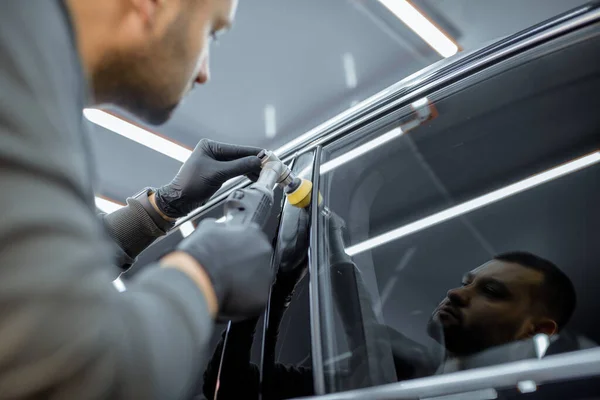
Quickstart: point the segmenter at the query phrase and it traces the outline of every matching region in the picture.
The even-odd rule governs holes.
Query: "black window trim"
[[[537,384],[554,383],[574,379],[596,377],[600,380],[600,347],[551,356],[540,360],[525,360],[436,376],[416,379],[357,390],[334,393],[306,398],[324,400],[395,399],[409,399],[442,396],[476,391],[486,389],[504,389],[515,388],[519,382],[532,381]],[[595,23],[600,19],[600,3],[587,5],[589,12],[577,15],[574,19],[565,21],[555,29],[561,34],[554,31],[540,33],[547,39],[557,38]],[[438,87],[442,89],[447,86],[431,84],[429,89],[416,89],[395,104],[406,105],[420,97],[433,93]],[[337,141],[347,134],[357,132],[352,126],[347,126],[343,134],[331,135],[324,139],[318,139],[312,144],[320,148],[324,145]],[[539,40],[530,45],[519,47],[524,50],[529,50],[550,40]],[[313,214],[311,222],[316,236],[317,214]],[[318,292],[318,281],[311,281],[311,292]],[[316,258],[317,250],[311,247],[311,256]],[[378,114],[379,119],[388,114],[382,113]],[[321,347],[323,338],[319,337],[318,342]],[[318,315],[318,304],[313,315]],[[521,51],[512,55],[517,56],[525,51]],[[305,149],[309,150],[314,148],[310,145]],[[499,63],[494,63],[488,66],[493,67]],[[511,57],[496,60],[501,61]]]

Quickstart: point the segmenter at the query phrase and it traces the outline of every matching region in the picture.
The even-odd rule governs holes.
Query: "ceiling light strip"
[[[95,201],[96,207],[100,210],[106,213],[110,213],[115,211],[125,206],[124,205],[98,196],[96,196]],[[177,227],[180,229],[181,233],[184,238],[190,235],[195,229],[194,225],[191,221],[187,221]],[[226,221],[226,215],[214,221],[218,223],[222,223]]]
[[[126,287],[124,283],[121,279],[122,278],[118,277],[112,282],[114,287],[116,288],[118,292],[124,292],[126,291]]]
[[[108,214],[109,213],[113,212],[123,207],[123,205],[106,199],[101,197],[96,196],[95,199],[95,204],[98,209]]]
[[[443,57],[449,57],[455,54],[459,51],[458,45],[447,35],[437,27],[424,15],[412,5],[409,1],[403,0],[380,0],[380,2],[394,14],[404,23]]]
[[[274,106],[270,104],[265,106],[264,111],[265,132],[266,138],[273,138],[277,135],[276,114],[276,110]]]
[[[396,138],[403,134],[403,130],[398,127],[346,153],[334,159],[323,164],[320,168],[320,174],[324,174],[363,155],[368,152]]]
[[[87,108],[83,110],[84,115],[88,120],[113,132],[163,154],[183,163],[190,157],[192,151],[171,141],[128,122],[122,119],[100,110]]]
[[[183,237],[184,238],[188,237],[195,229],[194,225],[193,224],[191,221],[188,221],[184,223],[179,227],[181,233]]]
[[[393,230],[350,247],[345,250],[351,256],[361,253],[443,222],[478,209],[508,197],[535,187],[550,181],[595,164],[600,162],[600,152],[596,152],[591,154],[554,168],[487,194],[437,213],[430,216]]]
[[[432,117],[432,108],[422,108],[429,104],[429,100],[426,96],[410,104],[416,113],[417,117],[388,132],[353,149],[336,158],[325,163],[320,168],[320,174],[325,174],[338,167],[361,156],[370,151],[371,151],[413,129]]]
[[[345,73],[346,84],[347,88],[352,89],[356,88],[358,83],[356,69],[355,61],[354,57],[352,53],[345,53],[342,58],[343,58],[343,65]]]

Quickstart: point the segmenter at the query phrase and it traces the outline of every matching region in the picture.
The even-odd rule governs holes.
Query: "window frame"
[[[459,54],[434,64],[404,79],[302,135],[276,150],[276,154],[286,163],[301,154],[312,151],[320,152],[315,158],[313,169],[313,200],[318,194],[319,175],[314,172],[319,170],[322,147],[356,131],[429,94],[443,89],[455,82],[571,32],[600,21],[600,3],[595,2],[570,11],[478,50]],[[515,371],[525,371],[539,383],[590,376],[600,375],[600,348],[549,357],[542,360],[527,360],[478,369],[396,383],[355,391],[341,392],[323,396],[324,384],[315,384],[315,398],[326,400],[341,399],[413,398],[417,396],[437,396],[453,393],[489,388],[497,384],[514,386],[516,382],[523,380],[523,374]],[[322,357],[314,357],[322,353],[320,331],[318,316],[320,304],[313,275],[311,262],[316,255],[317,224],[311,224],[311,238],[309,255],[310,303],[313,367],[316,382],[323,379]],[[199,220],[216,207],[234,190],[248,186],[251,182],[244,177],[226,183],[206,204],[178,221],[172,232],[177,231],[183,223],[193,220]]]
[[[503,389],[514,387],[521,381],[532,380],[537,383],[554,383],[577,378],[600,377],[600,348],[577,351],[553,356],[540,360],[524,360],[443,375],[416,379],[362,389],[323,395],[325,391],[323,361],[323,342],[320,315],[322,305],[319,301],[319,284],[317,266],[312,264],[318,259],[318,208],[315,202],[319,192],[321,152],[340,139],[361,131],[372,131],[379,121],[421,97],[444,91],[449,85],[481,71],[490,69],[500,63],[562,36],[600,21],[600,4],[590,4],[505,39],[497,44],[458,59],[454,69],[448,68],[436,79],[429,81],[437,73],[441,73],[445,66],[429,75],[427,70],[414,79],[410,77],[389,89],[387,102],[380,100],[377,106],[367,100],[367,104],[377,109],[368,114],[360,115],[361,110],[352,118],[348,118],[344,127],[328,134],[314,137],[305,150],[316,148],[319,154],[313,173],[313,205],[309,266],[311,274],[311,316],[313,336],[313,365],[316,399],[362,399],[393,398],[397,399],[440,396],[492,388]],[[340,122],[333,118],[332,124]],[[324,124],[326,130],[330,125]],[[372,129],[363,129],[368,126]]]
[[[323,357],[322,330],[321,325],[320,310],[323,305],[320,297],[319,290],[320,284],[319,279],[318,266],[315,265],[315,261],[319,259],[318,254],[320,247],[319,225],[317,222],[320,213],[319,206],[320,168],[322,156],[322,146],[316,146],[312,175],[312,180],[313,186],[311,196],[311,221],[309,245],[309,279],[311,334],[311,342],[314,390],[317,395],[321,394],[325,394],[325,379]]]
[[[267,353],[275,348],[276,344],[269,341],[271,338],[270,329],[278,330],[279,326],[270,327],[271,322],[281,323],[281,321],[271,321],[270,315],[270,311],[272,307],[272,299],[271,292],[274,286],[271,286],[269,296],[269,303],[263,314],[263,322],[261,344],[261,358],[259,366],[260,374],[260,392],[265,395],[263,388],[271,382],[273,378],[269,373],[272,371],[264,364],[271,361],[277,363],[276,359],[272,360],[268,360]],[[321,154],[317,150],[303,153],[293,158],[288,164],[289,168],[299,177],[303,177],[306,172],[310,172],[312,178],[314,178],[312,172]],[[284,226],[285,222],[284,214],[286,211],[284,203],[286,199],[284,195],[280,206],[279,225],[276,233],[274,254],[271,262],[274,269],[280,265],[281,259],[280,236],[285,230]],[[296,165],[302,157],[312,156],[312,161],[307,163],[309,166],[303,168],[304,164]],[[314,357],[312,342],[313,342],[312,329],[313,324],[311,319],[311,326],[309,327],[311,344],[311,355]],[[308,299],[312,302],[312,296]]]
[[[600,2],[596,1],[569,11],[479,49],[454,55],[422,69],[343,112],[284,145],[274,151],[283,162],[288,163],[298,156],[352,133],[357,129],[417,100],[475,73],[570,32],[600,21]],[[203,206],[177,221],[173,231],[186,222],[194,219],[205,211],[221,202],[233,191],[248,186],[251,182],[246,177],[239,177],[225,183],[219,191]]]

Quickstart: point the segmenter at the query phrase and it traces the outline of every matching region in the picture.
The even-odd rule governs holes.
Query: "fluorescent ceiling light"
[[[192,222],[190,221],[184,222],[186,223],[181,224],[180,228],[179,228],[181,233],[184,238],[188,237],[195,229],[195,228]]]
[[[116,291],[122,292],[126,291],[126,287],[123,281],[119,277],[113,281],[113,286],[118,290]]]
[[[544,357],[548,348],[550,344],[550,341],[548,335],[542,333],[538,334],[537,334],[533,337],[534,341],[534,346],[538,360]]]
[[[224,223],[228,221],[229,219],[227,215],[223,216],[215,221],[217,223]]]
[[[276,108],[272,105],[267,105],[264,110],[265,133],[267,138],[274,138],[276,135]]]
[[[443,32],[439,29],[411,4],[405,0],[379,0],[386,7],[419,36],[443,57],[450,57],[458,52],[458,46]]]
[[[400,136],[404,133],[420,125],[422,121],[418,118],[407,122],[399,127],[396,128],[340,156],[321,165],[320,170],[320,174],[324,174],[342,165],[363,155]],[[429,109],[421,111],[422,107],[426,106],[429,102],[428,97],[424,97],[410,104],[418,115],[423,112],[428,116],[432,114]]]
[[[161,153],[179,161],[183,163],[188,159],[192,151],[182,146],[121,119],[103,111],[96,109],[88,109],[83,111],[85,117],[90,121],[111,131]]]
[[[123,205],[117,203],[100,197],[95,197],[95,204],[98,209],[108,214],[119,209],[123,207]]]
[[[443,222],[478,209],[508,197],[535,187],[544,183],[598,163],[600,160],[600,152],[596,152],[513,184],[463,203],[432,215],[357,244],[346,249],[347,254],[351,256],[361,253]]]
[[[526,381],[521,381],[517,383],[517,387],[520,392],[523,393],[532,393],[536,391],[537,390],[537,386],[535,381],[531,380],[524,380]]]
[[[426,106],[429,102],[429,101],[428,97],[423,97],[411,103],[411,106],[416,110],[417,110],[422,107]]]
[[[346,86],[351,89],[356,88],[357,86],[357,76],[354,56],[350,53],[345,53],[343,56],[343,64],[345,72]]]
[[[324,174],[362,155],[396,138],[403,134],[403,130],[398,127],[346,153],[336,158],[321,165],[320,170],[320,174]]]

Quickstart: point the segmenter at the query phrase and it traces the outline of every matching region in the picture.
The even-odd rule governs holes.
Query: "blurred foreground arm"
[[[148,267],[128,285],[127,291],[119,294],[112,285],[116,270],[109,241],[95,213],[92,185],[93,179],[89,140],[83,129],[82,110],[85,106],[84,79],[60,2],[37,2],[33,5],[15,1],[4,3],[0,18],[0,177],[2,219],[0,224],[0,397],[14,399],[176,399],[188,396],[200,371],[213,324],[207,298],[216,298],[219,307],[241,317],[260,308],[266,293],[245,292],[244,307],[237,308],[238,282],[227,274],[252,274],[263,277],[269,285],[268,245],[263,237],[250,230],[244,243],[265,253],[266,265],[258,256],[253,260],[233,266],[214,257],[220,252],[243,254],[235,240],[225,241],[219,249],[210,237],[221,238],[229,233],[211,225],[183,241],[181,251],[193,259],[192,263],[164,259],[172,268]],[[190,273],[189,269],[196,262],[208,277]],[[213,287],[214,297],[205,293],[207,277]]]

